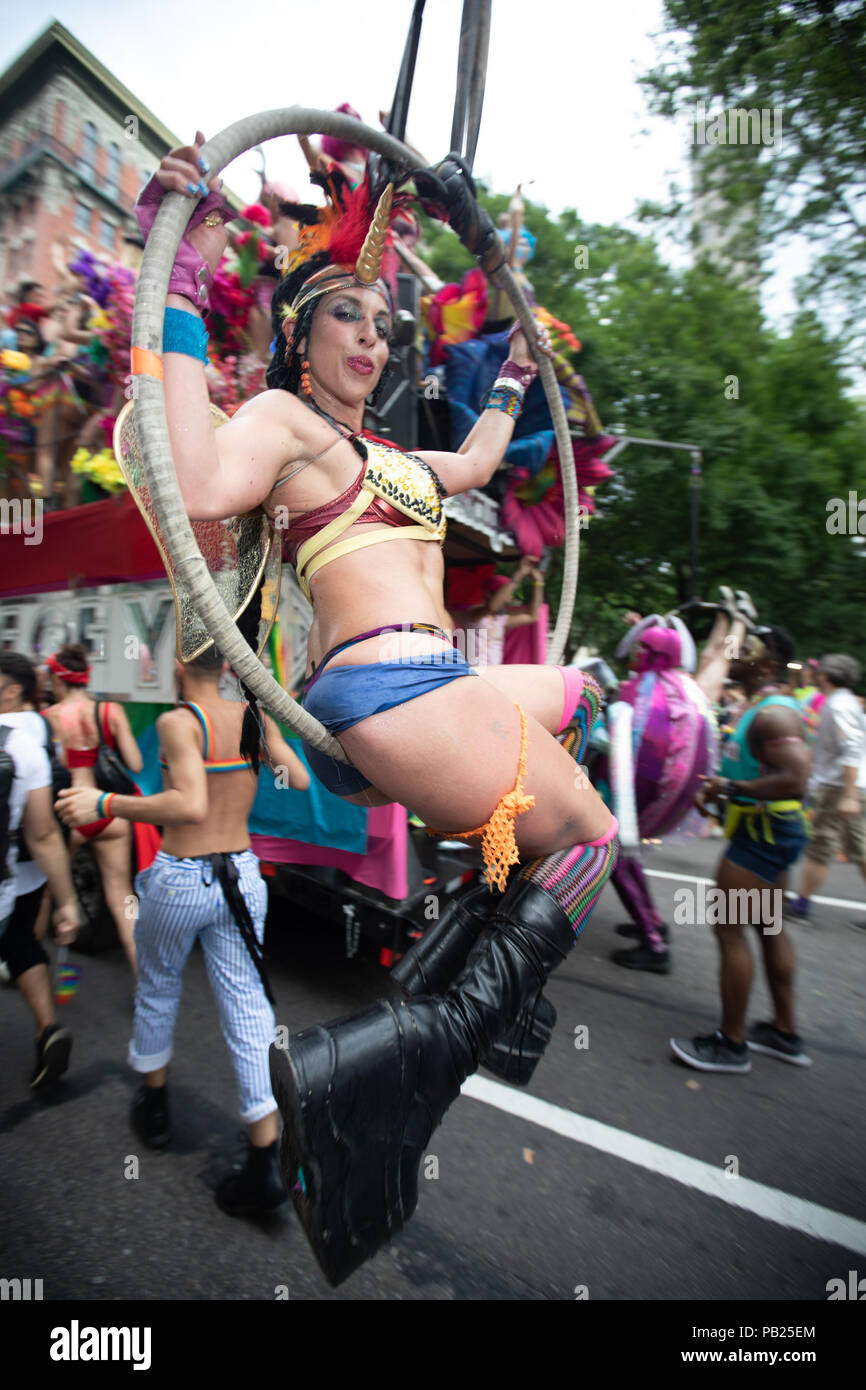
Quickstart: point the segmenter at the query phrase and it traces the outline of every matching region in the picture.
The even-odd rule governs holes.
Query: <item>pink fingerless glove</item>
[[[209,213],[218,212],[222,214],[225,222],[231,221],[235,214],[221,192],[211,192],[196,205],[179,246],[168,284],[168,292],[184,296],[200,309],[208,309],[213,273],[210,267],[187,238],[190,231],[201,223]],[[135,206],[134,211],[142,236],[146,240],[166,191],[154,175],[143,189]]]
[[[519,364],[508,358],[500,367],[498,371],[497,385],[501,385],[508,381],[514,382],[516,386],[524,390],[531,385],[538,373],[538,368],[535,363],[527,364]]]

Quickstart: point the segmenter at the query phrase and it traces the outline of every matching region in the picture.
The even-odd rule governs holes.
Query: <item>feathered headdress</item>
[[[377,289],[392,307],[396,299],[397,256],[393,249],[392,221],[409,207],[407,195],[395,195],[393,183],[387,182],[377,198],[368,177],[353,190],[337,168],[324,175],[312,175],[314,181],[324,188],[328,201],[324,207],[305,204],[280,203],[280,211],[300,224],[298,244],[281,269],[285,277],[325,253],[330,264],[318,269],[304,282],[291,306],[285,308],[283,317],[296,318],[302,308],[314,298],[336,290],[357,287]]]

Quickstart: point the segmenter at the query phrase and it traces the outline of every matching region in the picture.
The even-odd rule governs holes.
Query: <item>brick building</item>
[[[26,277],[52,290],[58,279],[52,260],[52,243],[59,242],[68,261],[74,258],[74,246],[86,246],[102,259],[123,262],[128,259],[124,236],[139,234],[132,210],[140,190],[169,149],[182,143],[61,24],[54,21],[0,77],[0,303],[10,303],[13,289]]]

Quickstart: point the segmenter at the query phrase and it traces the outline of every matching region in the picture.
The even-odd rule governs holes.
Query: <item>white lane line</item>
[[[475,1074],[463,1084],[462,1094],[558,1134],[671,1179],[764,1219],[866,1256],[866,1223],[744,1177],[728,1177],[724,1169],[562,1108]]]
[[[687,875],[660,870],[644,869],[646,875],[682,882],[711,885],[715,883],[714,879],[693,875]],[[818,904],[836,907],[847,910],[854,909],[866,912],[866,903],[855,901],[816,895],[812,897],[811,901]],[[792,890],[786,890],[786,897],[792,899],[797,896]]]

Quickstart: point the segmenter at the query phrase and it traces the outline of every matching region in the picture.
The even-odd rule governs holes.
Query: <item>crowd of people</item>
[[[0,651],[0,769],[8,762],[13,776],[1,780],[8,874],[0,885],[0,961],[33,1017],[37,1053],[29,1086],[39,1092],[53,1085],[68,1067],[73,1036],[58,1020],[50,962],[43,943],[51,921],[58,946],[73,946],[80,921],[69,860],[84,843],[91,847],[134,984],[134,1021],[128,1061],[143,1078],[131,1110],[132,1127],[148,1146],[163,1147],[173,1136],[166,1080],[185,964],[198,938],[239,1085],[240,1114],[249,1128],[248,1162],[219,1185],[216,1196],[223,1210],[240,1216],[271,1211],[287,1199],[277,1160],[277,1113],[267,1067],[275,1026],[262,948],[267,895],[249,839],[248,820],[256,785],[249,759],[239,755],[244,706],[219,694],[224,663],[213,649],[177,672],[178,706],[157,721],[164,791],[148,796],[103,791],[97,782],[99,745],[113,749],[129,773],[141,771],[142,757],[121,704],[97,702],[89,691],[87,653],[76,643],[52,655],[42,672],[21,652]],[[793,646],[783,629],[760,629],[724,600],[695,672],[723,733],[720,754],[701,783],[694,802],[714,833],[730,837],[715,881],[728,903],[757,886],[783,892],[801,855],[800,894],[784,904],[784,916],[809,922],[812,899],[840,853],[866,877],[866,725],[856,660],[836,653],[808,665],[807,685],[792,685]],[[793,1014],[794,950],[775,903],[762,898],[753,915],[719,916],[721,1021],[708,1037],[670,1040],[680,1061],[704,1071],[748,1071],[753,1050],[799,1065],[810,1063]],[[616,965],[663,974],[671,972],[673,924],[662,920],[643,872],[640,845],[622,848],[610,881],[631,918],[617,930],[639,938],[639,945],[612,953]],[[621,685],[603,663],[608,713],[635,695],[648,670],[686,673],[681,635],[656,616],[649,626],[630,613],[637,635],[629,650],[629,677]],[[506,1079],[527,1081],[544,1050],[526,1040],[544,1026],[544,1008],[522,1021],[518,1063],[509,1040],[484,1056],[484,1064]],[[589,742],[579,741],[591,775],[613,805],[609,724],[601,712]],[[745,1028],[754,967],[748,927],[754,927],[775,1011],[774,1019]],[[264,743],[270,763],[288,772],[283,784],[303,790],[310,782],[307,769],[267,716]],[[499,588],[503,620],[520,579],[538,572],[527,560]],[[132,829],[159,826],[160,841],[133,847]],[[661,778],[638,791],[642,810],[655,805]],[[744,644],[739,660],[721,655],[732,634]],[[428,950],[453,929],[448,916],[430,935]],[[487,887],[458,909],[471,915],[473,901],[486,913]],[[407,983],[420,962],[408,958],[394,972]],[[209,797],[212,776],[231,794]],[[429,968],[422,967],[419,985],[430,988]],[[866,931],[866,912],[851,925]],[[511,618],[532,613],[534,600]],[[140,864],[133,888],[130,864]]]

